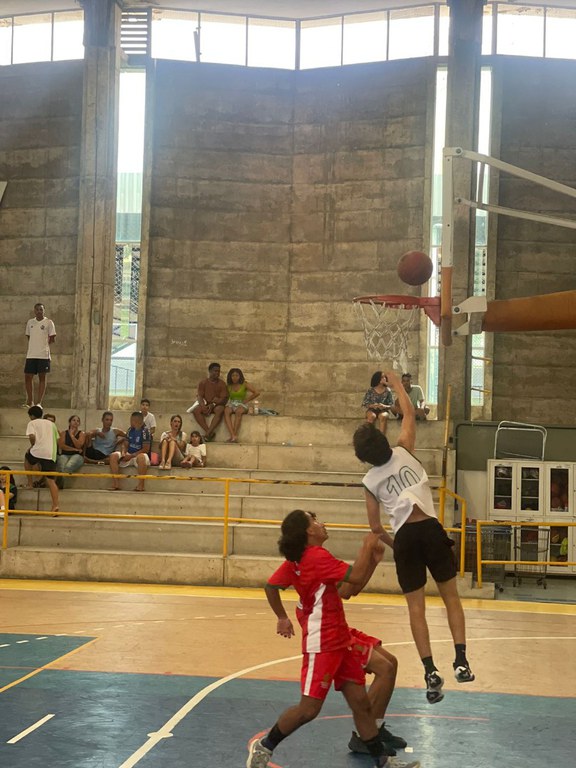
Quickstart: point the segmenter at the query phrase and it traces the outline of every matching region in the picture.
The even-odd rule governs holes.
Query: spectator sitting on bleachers
[[[4,498],[2,504],[3,508],[14,509],[16,508],[18,490],[16,485],[14,476],[10,475],[10,484],[9,491],[6,492],[6,475],[0,475],[0,488]],[[1,466],[0,470],[8,471],[11,468],[7,466]]]
[[[68,425],[68,429],[60,431],[58,442],[59,455],[56,462],[57,470],[63,473],[73,473],[78,472],[84,463],[84,447],[86,436],[84,432],[80,429],[80,417],[77,415],[73,415],[69,418]],[[55,478],[60,489],[63,487],[63,478]]]
[[[409,373],[403,373],[401,379],[401,383],[409,398],[415,410],[415,414],[416,420],[425,420],[430,411],[426,405],[423,390],[419,385],[412,385],[412,375]],[[402,409],[397,398],[391,411],[401,419],[403,416]]]
[[[149,429],[151,437],[153,438],[155,433],[156,427],[157,426],[156,421],[154,414],[150,412],[150,400],[144,397],[141,401],[140,405],[144,420],[144,425]]]
[[[89,464],[109,464],[110,455],[115,449],[120,441],[126,437],[126,433],[122,430],[112,427],[114,415],[109,411],[105,411],[102,416],[102,428],[93,430],[86,434],[85,451],[85,462]]]
[[[390,389],[389,389],[386,375],[381,371],[377,371],[371,376],[370,388],[366,393],[362,402],[362,406],[366,412],[366,420],[370,423],[377,422],[378,427],[383,434],[386,434],[387,424],[388,417],[396,418],[391,412],[394,402],[394,398]]]
[[[182,431],[182,419],[180,415],[173,415],[170,421],[170,430],[162,432],[160,441],[161,461],[159,467],[162,470],[170,470],[173,464],[179,467],[183,459],[186,446],[186,433]]]
[[[220,377],[221,367],[219,363],[213,361],[208,368],[209,377],[201,380],[198,386],[197,399],[187,412],[192,413],[196,421],[205,432],[204,439],[207,443],[214,439],[216,429],[222,419],[224,412],[224,408],[228,400],[228,391],[225,383]],[[213,417],[209,426],[207,422],[209,416]]]
[[[242,419],[243,415],[248,412],[248,403],[258,398],[259,394],[245,379],[241,368],[231,368],[228,373],[227,378],[227,383],[228,399],[224,411],[224,417],[230,436],[227,442],[233,443],[237,443]]]
[[[149,453],[151,446],[151,437],[149,429],[144,424],[144,417],[141,412],[137,411],[131,414],[130,427],[127,432],[121,450],[111,453],[109,457],[110,469],[113,474],[119,474],[120,469],[131,467],[136,467],[138,475],[145,475],[150,463]],[[111,490],[120,490],[120,478],[114,478]],[[144,491],[144,479],[139,479],[135,491]]]
[[[206,467],[207,463],[206,446],[199,431],[193,431],[190,436],[190,441],[186,448],[185,457],[181,463],[181,468]]]

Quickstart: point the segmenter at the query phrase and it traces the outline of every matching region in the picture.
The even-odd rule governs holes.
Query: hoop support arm
[[[453,308],[454,314],[468,313],[468,320],[454,331],[453,335],[459,337],[482,332],[526,332],[576,329],[576,290],[487,302],[484,296],[472,296]]]
[[[472,208],[516,218],[522,219],[560,226],[572,229],[576,229],[576,220],[567,219],[547,216],[547,215],[518,210],[490,204],[481,203],[462,198],[457,198],[455,202],[460,203]]]
[[[546,294],[536,296],[494,301],[489,302],[482,323],[482,331],[532,331],[565,330],[576,329],[576,290]]]
[[[519,178],[534,182],[539,185],[566,195],[576,198],[576,188],[563,184],[526,170],[490,156],[457,147],[449,147],[444,149],[444,157],[459,158],[467,159],[476,162],[483,163],[489,166],[508,173]]]

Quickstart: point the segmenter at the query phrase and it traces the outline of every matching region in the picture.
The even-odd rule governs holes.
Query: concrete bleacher
[[[60,512],[109,513],[108,519],[10,515],[9,547],[0,554],[0,577],[260,586],[280,561],[277,553],[278,524],[230,523],[227,557],[223,557],[223,526],[220,520],[224,513],[224,479],[261,481],[257,483],[230,482],[229,516],[246,520],[278,521],[293,508],[313,509],[324,522],[345,526],[366,524],[365,507],[360,483],[365,467],[355,458],[350,441],[357,419],[326,419],[320,420],[257,416],[244,419],[240,444],[226,444],[223,424],[214,443],[208,444],[208,468],[188,471],[175,468],[168,473],[151,466],[145,493],[133,493],[135,481],[127,478],[122,490],[111,494],[109,477],[66,477],[64,490],[60,492]],[[0,415],[0,464],[23,470],[23,455],[29,444],[24,432],[28,419],[25,410],[3,409]],[[437,422],[418,424],[418,456],[426,468],[436,489],[440,483],[444,426]],[[350,560],[356,555],[363,531],[347,527],[330,530],[330,549],[336,556]],[[48,489],[19,489],[19,510],[51,510]],[[370,589],[394,592],[399,591],[389,553],[385,563],[371,583]],[[119,515],[202,516],[204,521],[117,519]],[[79,413],[88,430],[99,425],[101,412]],[[126,412],[115,412],[114,425],[125,429],[129,418]],[[108,467],[85,465],[81,471],[89,475],[101,475]],[[65,427],[70,411],[55,411],[59,428]],[[479,596],[479,590],[470,591],[470,577],[461,583],[461,593]],[[156,414],[159,434],[170,415]],[[390,437],[393,442],[399,425],[390,424]],[[192,421],[186,416],[185,431],[192,429]],[[18,486],[26,483],[24,476],[17,478]]]

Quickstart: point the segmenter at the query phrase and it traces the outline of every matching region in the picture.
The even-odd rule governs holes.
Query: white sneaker
[[[388,757],[386,762],[384,764],[384,768],[420,768],[421,765],[419,761],[415,761],[407,762],[398,758],[394,757]]]
[[[272,754],[272,752],[264,747],[259,739],[255,739],[249,746],[249,755],[246,764],[246,768],[267,768],[269,762]]]

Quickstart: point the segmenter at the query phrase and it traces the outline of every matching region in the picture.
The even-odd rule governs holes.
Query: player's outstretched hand
[[[388,385],[391,388],[396,392],[402,387],[402,383],[400,378],[395,371],[387,371],[385,374],[387,379]]]
[[[277,634],[281,635],[282,637],[289,638],[293,637],[295,634],[293,626],[291,621],[287,616],[286,618],[278,619],[277,624]]]
[[[377,564],[381,562],[383,558],[385,550],[385,545],[381,540],[378,547],[377,545],[372,551],[372,555],[373,561]]]
[[[383,544],[380,538],[381,534],[379,533],[374,533],[372,532],[367,534],[364,538],[364,545],[368,547],[370,550],[377,549]]]

